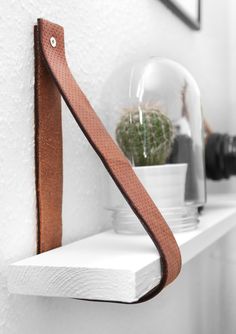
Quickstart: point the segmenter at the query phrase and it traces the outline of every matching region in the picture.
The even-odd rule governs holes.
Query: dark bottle
[[[207,178],[214,180],[228,179],[231,176],[236,175],[236,136],[231,136],[227,134],[212,133],[207,136],[205,151],[206,173]]]

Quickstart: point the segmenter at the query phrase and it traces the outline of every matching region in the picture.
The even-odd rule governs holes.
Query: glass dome
[[[198,208],[205,203],[205,171],[202,108],[199,87],[190,73],[181,65],[171,60],[155,57],[139,62],[130,66],[126,66],[113,76],[108,88],[112,90],[110,96],[110,108],[113,118],[113,135],[121,149],[133,166],[135,172],[164,216],[167,222],[174,231],[190,230],[196,228],[198,219]],[[142,232],[141,224],[137,224],[137,219],[127,205],[118,201],[109,208],[113,211],[113,221],[116,231],[126,233],[135,233]]]

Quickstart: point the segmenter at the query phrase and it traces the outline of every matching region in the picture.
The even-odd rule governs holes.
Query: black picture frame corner
[[[197,11],[198,9],[197,18],[196,20],[195,20],[186,13],[188,12],[186,12],[176,4],[174,0],[159,0],[168,8],[178,17],[193,30],[198,30],[198,32],[201,28],[201,9],[202,3],[201,5],[201,0],[198,0],[198,6]]]

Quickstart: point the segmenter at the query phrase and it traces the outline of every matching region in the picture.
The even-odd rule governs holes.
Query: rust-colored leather
[[[40,51],[46,67],[51,76],[50,80],[56,83],[57,87],[80,128],[98,155],[119,189],[153,241],[161,256],[162,276],[161,283],[137,302],[143,302],[153,297],[157,294],[177,277],[181,268],[181,257],[178,245],[172,233],[158,209],[135,174],[129,162],[108,133],[102,123],[73,77],[67,64],[64,47],[64,32],[62,27],[43,19],[38,19],[38,30],[40,46]],[[45,160],[40,163],[42,168],[47,168],[50,152],[40,158]],[[61,191],[61,178],[55,181],[54,192]],[[53,47],[50,42],[51,37],[56,38],[56,47]],[[51,95],[51,103],[56,103],[55,94]],[[47,142],[47,138],[42,138],[42,142]],[[39,210],[44,210],[40,205]]]
[[[34,35],[35,37],[35,136],[36,182],[38,225],[38,253],[43,252],[61,246],[62,232],[62,220],[61,216],[62,208],[62,135],[61,112],[61,99],[60,94],[55,84],[45,66],[42,60],[38,38],[37,27],[35,27]]]

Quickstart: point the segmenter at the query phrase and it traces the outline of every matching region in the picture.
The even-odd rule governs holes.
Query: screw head
[[[53,48],[55,48],[57,44],[56,39],[53,35],[50,39],[50,43]]]

